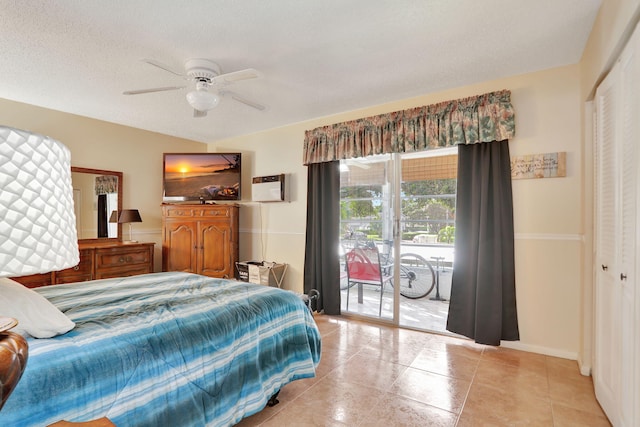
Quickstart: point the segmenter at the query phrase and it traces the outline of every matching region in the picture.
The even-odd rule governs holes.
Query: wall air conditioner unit
[[[285,181],[285,174],[268,176],[256,177],[252,177],[252,201],[257,202],[275,202],[286,201],[288,196]]]

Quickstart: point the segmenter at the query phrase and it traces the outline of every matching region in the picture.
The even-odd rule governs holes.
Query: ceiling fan
[[[227,96],[246,105],[261,111],[266,107],[243,97],[225,88],[238,81],[263,77],[256,69],[250,68],[238,71],[222,74],[219,66],[213,60],[199,58],[190,59],[185,62],[185,74],[180,73],[163,64],[151,59],[142,59],[147,63],[187,80],[195,82],[195,88],[186,95],[187,101],[194,109],[194,117],[205,117],[207,113],[218,105],[221,96]],[[123,95],[134,95],[166,91],[185,89],[187,86],[170,86],[164,87],[124,91]]]

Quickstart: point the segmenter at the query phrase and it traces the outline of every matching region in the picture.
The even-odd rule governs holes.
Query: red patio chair
[[[385,284],[394,278],[386,274],[381,266],[378,248],[374,247],[355,247],[345,254],[346,258],[347,276],[348,283],[347,290],[347,311],[349,304],[349,290],[355,284],[380,286],[380,297],[379,316],[381,316],[382,298]]]

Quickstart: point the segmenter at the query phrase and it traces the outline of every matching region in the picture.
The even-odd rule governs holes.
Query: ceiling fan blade
[[[123,92],[124,95],[135,95],[149,93],[167,91],[183,89],[186,87],[184,86],[173,86],[169,87],[153,88],[148,89],[132,90]]]
[[[238,81],[252,79],[257,78],[261,78],[263,74],[252,68],[248,68],[250,69],[246,69],[228,73],[219,75],[214,79],[216,83],[232,83]]]
[[[183,73],[175,71],[168,66],[157,61],[150,59],[144,58],[146,59],[142,59],[142,61],[168,72],[180,77],[186,78],[186,77]]]
[[[193,111],[193,117],[196,118],[206,117],[207,115],[207,111],[202,111],[195,109]]]
[[[248,106],[256,109],[263,112],[266,108],[265,106],[245,98],[241,96],[234,92],[225,90],[222,90],[218,92],[221,96],[228,96],[235,100]]]

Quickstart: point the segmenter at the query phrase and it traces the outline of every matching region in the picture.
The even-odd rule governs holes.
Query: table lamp
[[[109,219],[109,223],[117,223],[118,221],[118,212],[115,210],[113,210],[111,214]]]
[[[79,255],[73,205],[73,193],[71,181],[70,153],[67,147],[55,140],[45,136],[0,125],[0,281],[8,277],[50,272],[76,266],[79,261]],[[4,329],[0,334],[0,359],[12,361],[0,368],[2,392],[0,409],[20,378],[27,362],[28,346],[23,337],[7,330],[15,325],[12,319],[0,317]]]
[[[142,222],[142,220],[138,210],[136,209],[123,209],[118,218],[118,223],[129,223],[129,240],[124,242],[136,243],[138,242],[132,239],[132,223],[137,222]]]
[[[64,269],[78,264],[79,257],[73,200],[73,191],[71,182],[70,153],[67,147],[51,138],[12,128],[0,126],[0,277],[7,277],[49,272]]]

